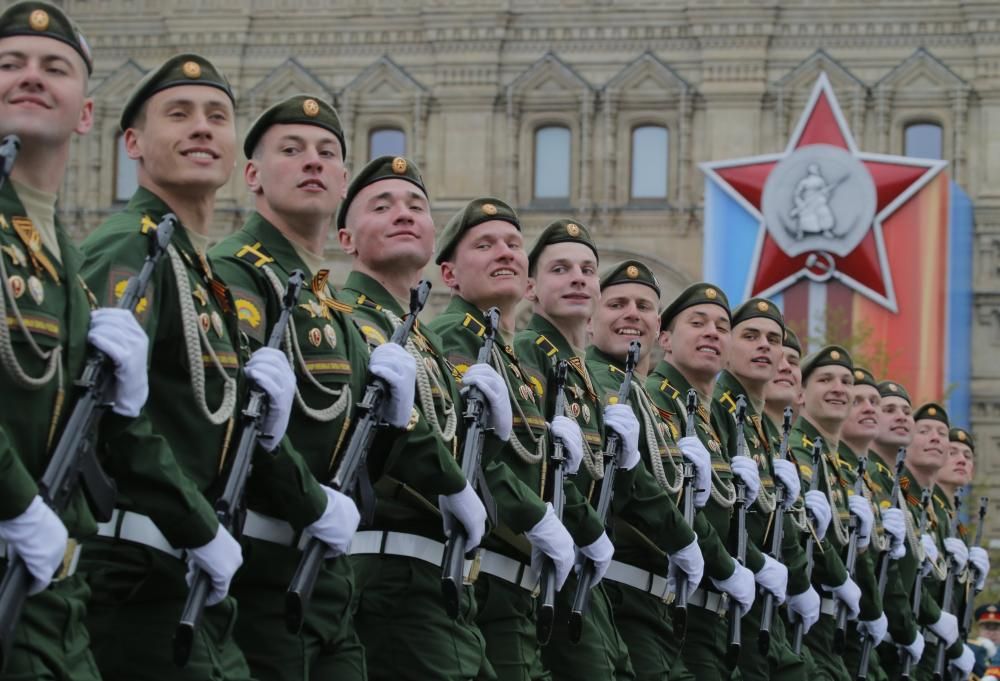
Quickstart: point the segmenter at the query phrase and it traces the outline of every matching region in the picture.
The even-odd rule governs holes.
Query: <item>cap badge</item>
[[[493,216],[497,214],[498,210],[494,204],[490,203],[484,203],[482,206],[483,213],[489,216]]]
[[[958,439],[958,440],[963,442],[966,440],[966,436],[965,432],[961,431],[959,431],[957,435]]]
[[[42,9],[36,9],[29,15],[29,24],[31,28],[37,31],[44,31],[49,27],[50,21],[48,13]]]
[[[891,383],[888,385],[888,389],[892,392],[897,392],[898,390],[898,386],[897,388],[896,384]]]
[[[937,409],[934,407],[930,407],[928,410],[928,414],[931,416],[935,416],[937,413]]]
[[[830,358],[835,361],[840,360],[841,356],[839,352],[839,351],[834,350],[830,352]]]
[[[856,370],[854,373],[856,381],[857,380],[863,380],[864,378],[864,374],[861,370]]]
[[[392,162],[391,169],[396,174],[404,174],[407,170],[408,165],[406,159],[399,157],[395,157]]]
[[[769,309],[769,305],[765,302],[762,301],[757,303],[757,307],[758,311],[763,312],[767,312]]]
[[[192,79],[200,78],[202,70],[200,65],[194,61],[186,61],[182,67],[182,71],[185,76]]]
[[[574,223],[568,223],[566,227],[566,231],[569,236],[574,237],[578,237],[580,234],[580,230],[579,226]]]
[[[705,296],[710,300],[715,300],[718,296],[717,291],[713,288],[707,288],[705,291]]]
[[[638,267],[634,265],[629,265],[626,270],[626,276],[630,279],[637,279],[639,276],[639,271]]]
[[[304,101],[302,106],[303,112],[306,116],[313,117],[317,116],[320,112],[320,108],[319,104],[315,99],[309,98]]]

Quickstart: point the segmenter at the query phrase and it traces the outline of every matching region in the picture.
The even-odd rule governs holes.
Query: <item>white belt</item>
[[[388,531],[359,531],[354,536],[349,551],[349,555],[361,555],[380,554],[407,557],[423,561],[436,566],[442,566],[445,544],[419,535]],[[476,561],[466,560],[463,572],[467,582],[472,583],[478,575],[479,563],[478,553]]]
[[[531,566],[498,553],[486,550],[479,550],[479,571],[518,586],[527,591],[533,591],[539,582],[539,574],[531,569]]]
[[[836,614],[837,604],[837,599],[823,598],[822,597],[821,602],[820,614],[833,616]]]
[[[304,532],[300,536],[288,522],[248,510],[246,516],[242,535],[288,547],[296,546],[301,550],[312,536]]]
[[[179,559],[183,557],[183,550],[174,548],[154,523],[150,517],[133,512],[114,508],[110,521],[98,524],[98,536],[120,539],[150,547]]]
[[[667,583],[666,578],[648,571],[617,561],[612,560],[603,579],[621,583],[662,599],[666,597]]]
[[[728,605],[728,595],[700,588],[697,588],[689,595],[688,604],[704,609],[717,614],[722,615],[726,613]]]

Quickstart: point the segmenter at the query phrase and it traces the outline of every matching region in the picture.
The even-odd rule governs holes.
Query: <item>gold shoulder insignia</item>
[[[800,464],[799,467],[800,472],[805,480],[812,480],[813,472],[810,466],[804,464]]]
[[[541,348],[545,352],[547,357],[551,357],[558,353],[558,348],[542,334],[535,340],[535,344]]]
[[[253,244],[243,245],[234,255],[258,268],[270,263],[274,262],[274,258],[269,255],[263,247],[261,242],[258,241]]]
[[[486,329],[485,325],[474,317],[471,313],[466,313],[463,321],[462,326],[471,330],[475,333],[477,337],[483,337],[485,333]]]
[[[660,392],[667,394],[671,399],[676,399],[680,395],[679,391],[672,386],[666,378],[660,383],[659,388]]]
[[[802,441],[802,446],[806,448],[812,448],[814,443],[804,435],[803,434]]]
[[[727,405],[728,412],[731,414],[735,414],[737,407],[736,403],[732,396],[731,391],[727,391],[717,400],[725,406]]]
[[[378,311],[382,311],[382,306],[374,302],[369,299],[363,293],[357,297],[356,304],[364,307]]]
[[[147,234],[152,231],[156,231],[158,224],[148,215],[143,215],[140,224],[140,232],[143,234]]]
[[[387,342],[385,337],[378,329],[370,325],[364,324],[359,327],[362,333],[370,345],[375,346],[381,345]]]

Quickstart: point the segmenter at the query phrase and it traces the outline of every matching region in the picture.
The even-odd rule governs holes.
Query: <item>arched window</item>
[[[904,156],[937,159],[943,158],[943,131],[940,125],[932,123],[915,123],[906,126],[904,133]]]
[[[406,136],[402,129],[394,128],[378,128],[371,131],[369,137],[369,160],[382,156],[404,156],[406,152]]]
[[[116,149],[114,198],[115,202],[127,202],[131,197],[138,187],[137,172],[137,161],[130,158],[126,152],[124,134],[118,134],[115,141]]]
[[[571,136],[569,128],[562,126],[546,126],[537,129],[535,133],[534,160],[534,198],[543,200],[570,199],[571,152]]]
[[[666,200],[668,192],[669,133],[665,126],[643,125],[633,129],[632,134],[631,167],[631,187],[630,196],[634,199],[655,199]]]

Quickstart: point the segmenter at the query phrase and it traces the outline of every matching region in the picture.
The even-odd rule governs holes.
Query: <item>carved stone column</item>
[[[428,104],[423,93],[416,92],[413,107],[413,126],[414,146],[413,157],[418,166],[422,168],[426,168],[426,135],[428,108]]]
[[[953,151],[953,163],[955,179],[959,185],[964,185],[966,178],[967,165],[966,144],[965,140],[966,136],[968,113],[968,86],[957,86],[952,94],[952,107],[954,126],[952,147]]]
[[[851,131],[859,148],[864,148],[865,93],[863,87],[857,86],[852,93],[851,106],[851,122],[850,120]]]
[[[507,176],[506,181],[507,187],[506,194],[513,206],[519,206],[518,193],[518,169],[520,142],[520,108],[514,99],[513,93],[508,89],[505,114],[508,140]]]
[[[617,124],[619,100],[617,96],[606,93],[602,101],[604,137],[604,194],[602,203],[600,220],[603,228],[610,228],[611,213],[612,207],[616,205],[617,183]]]
[[[891,102],[891,93],[883,86],[879,86],[876,93],[876,119],[877,147],[880,153],[889,153],[890,116]]]
[[[776,97],[775,118],[775,137],[779,144],[783,144],[787,140],[788,136],[789,115],[787,98],[783,87],[779,87]]]
[[[591,170],[593,162],[592,151],[592,123],[594,104],[594,96],[592,92],[586,92],[581,99],[580,112],[580,154],[581,158],[580,169],[579,209],[581,213],[589,219],[592,209],[592,175]]]
[[[678,164],[679,182],[678,207],[685,209],[691,206],[692,188],[692,182],[696,172],[691,154],[691,138],[693,127],[693,109],[692,94],[689,88],[685,87],[680,91],[679,106],[679,123]]]

